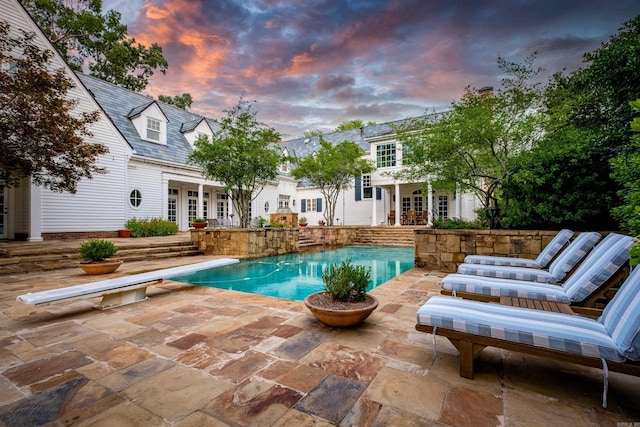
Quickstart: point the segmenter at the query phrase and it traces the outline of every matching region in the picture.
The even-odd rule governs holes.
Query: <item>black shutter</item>
[[[361,177],[356,177],[355,180],[355,199],[356,201],[360,201],[361,199]]]
[[[318,198],[317,201],[317,212],[322,212],[322,198]]]
[[[306,199],[302,199],[301,202],[301,211],[302,213],[306,212]]]
[[[376,200],[381,200],[382,196],[382,193],[381,188],[377,187],[376,190]]]

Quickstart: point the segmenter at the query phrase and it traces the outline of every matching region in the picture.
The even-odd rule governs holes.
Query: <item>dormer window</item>
[[[146,138],[150,140],[159,142],[161,134],[161,121],[153,118],[147,117]]]

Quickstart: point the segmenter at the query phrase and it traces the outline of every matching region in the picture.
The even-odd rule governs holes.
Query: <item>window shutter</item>
[[[322,212],[322,198],[318,198],[317,201],[317,212]]]
[[[382,193],[381,188],[377,187],[376,190],[376,200],[381,200],[382,196]]]
[[[301,211],[302,213],[306,212],[306,199],[302,199],[301,202]]]
[[[356,201],[360,201],[361,199],[361,184],[362,180],[361,177],[357,176],[359,177],[355,177],[355,199]]]

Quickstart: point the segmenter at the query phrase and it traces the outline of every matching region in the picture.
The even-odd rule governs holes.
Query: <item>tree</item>
[[[257,197],[267,183],[276,179],[278,167],[284,159],[282,154],[274,145],[280,138],[280,134],[275,130],[258,121],[252,104],[241,99],[238,104],[229,110],[225,110],[226,116],[213,121],[220,127],[211,138],[202,137],[195,141],[194,149],[189,158],[190,163],[198,165],[203,168],[203,175],[208,179],[220,181],[228,192],[240,220],[240,227],[247,228],[250,219],[249,212],[251,201]]]
[[[475,193],[483,204],[483,213],[492,229],[499,226],[500,216],[499,198],[502,182],[514,172],[514,159],[521,153],[531,149],[539,139],[543,118],[539,108],[542,93],[538,84],[528,82],[541,71],[533,67],[534,55],[521,64],[498,58],[499,69],[507,76],[502,79],[502,89],[493,94],[487,91],[480,91],[467,87],[461,100],[451,104],[451,109],[439,115],[429,115],[394,127],[403,146],[403,170],[396,175],[400,178],[431,181],[434,187],[453,191],[458,184],[462,190]]]
[[[335,146],[321,137],[320,148],[315,152],[303,158],[294,159],[296,166],[291,170],[291,174],[297,179],[307,178],[311,184],[319,188],[326,201],[327,206],[323,214],[328,225],[333,225],[337,201],[340,191],[350,188],[354,178],[369,173],[374,170],[372,163],[364,158],[365,152],[359,145],[351,141],[343,141]]]
[[[176,95],[173,97],[165,95],[159,95],[158,98],[159,101],[174,105],[184,110],[189,110],[193,102],[192,96],[188,93],[184,93],[181,95]]]
[[[635,151],[628,154],[612,160],[613,170],[613,177],[623,188],[617,193],[623,203],[613,211],[614,215],[620,220],[621,228],[637,236],[640,236],[640,133],[637,133],[632,137]],[[640,132],[640,116],[636,116],[631,123],[631,129],[635,132]],[[629,103],[637,113],[640,113],[640,98]]]
[[[108,152],[106,146],[86,142],[84,138],[91,135],[88,127],[98,119],[98,112],[71,115],[71,111],[79,102],[69,98],[68,92],[73,86],[72,81],[66,77],[64,68],[50,72],[50,61],[54,54],[50,51],[41,49],[34,43],[34,35],[23,32],[21,36],[11,36],[9,23],[0,20],[0,64],[7,64],[8,68],[0,68],[0,186],[18,186],[23,178],[30,177],[33,183],[59,192],[66,191],[74,193],[81,178],[91,178],[94,173],[105,173],[104,169],[96,166],[97,157]]]
[[[310,138],[314,136],[319,136],[323,135],[323,133],[322,131],[318,129],[314,129],[314,130],[304,132],[303,135],[304,138]]]
[[[363,121],[359,119],[358,119],[343,122],[339,125],[338,125],[335,131],[341,131],[361,128],[365,126],[374,125],[377,123],[370,121],[365,125]]]
[[[148,48],[128,36],[126,25],[121,24],[121,14],[111,9],[102,15],[102,0],[75,0],[71,2],[64,0],[24,0],[24,5],[52,43],[53,43],[64,58],[75,70],[80,71],[87,65],[91,75],[134,91],[140,91],[144,89],[156,69],[165,74],[168,64],[162,53],[162,49],[156,42]]]
[[[514,174],[503,187],[506,196],[511,197],[507,214],[508,226],[527,228],[573,227],[583,229],[615,229],[619,227],[611,214],[625,200],[618,196],[622,183],[613,179],[611,159],[619,157],[624,158],[634,151],[629,123],[633,118],[633,109],[629,108],[628,100],[640,98],[640,29],[640,15],[624,24],[623,28],[599,49],[584,55],[585,66],[567,75],[555,74],[548,84],[544,98],[544,108],[549,120],[545,128],[544,139],[532,153],[519,160],[520,173]],[[536,170],[536,176],[532,175],[528,170]]]

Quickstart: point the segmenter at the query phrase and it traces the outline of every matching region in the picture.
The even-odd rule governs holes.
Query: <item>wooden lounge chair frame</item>
[[[459,373],[462,378],[474,379],[474,364],[476,356],[486,347],[495,347],[526,354],[558,360],[596,368],[603,368],[601,359],[566,353],[557,350],[540,348],[525,344],[516,343],[509,341],[461,332],[440,327],[436,328],[426,325],[416,324],[415,329],[418,331],[433,334],[441,336],[446,337],[459,352]],[[623,363],[607,361],[608,370],[635,376],[640,376],[640,362],[629,362]]]

